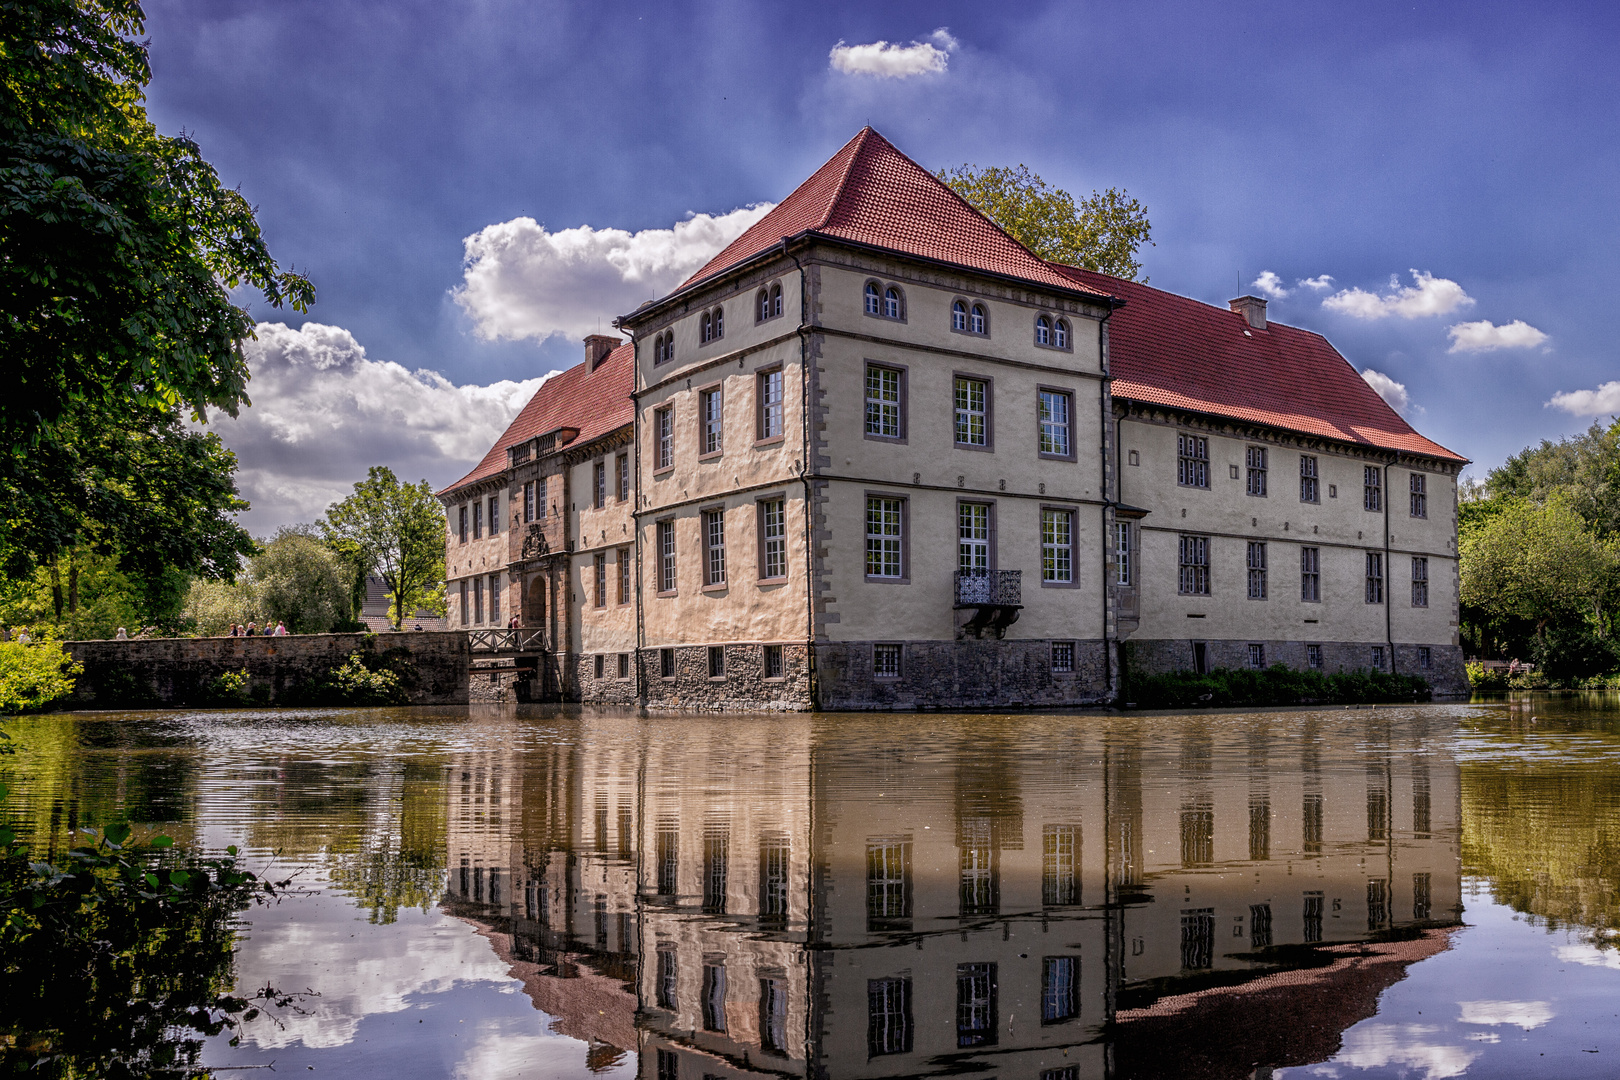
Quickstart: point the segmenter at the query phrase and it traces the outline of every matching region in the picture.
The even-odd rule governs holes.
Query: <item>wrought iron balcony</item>
[[[955,579],[957,607],[986,605],[1021,606],[1021,570],[1001,570],[997,571],[980,571],[958,572]]]

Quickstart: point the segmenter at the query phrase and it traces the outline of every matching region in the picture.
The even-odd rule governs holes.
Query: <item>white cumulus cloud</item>
[[[439,373],[368,358],[362,345],[344,328],[310,322],[295,330],[281,323],[261,323],[244,347],[252,375],[249,389],[253,404],[234,419],[215,413],[209,425],[238,456],[238,486],[254,507],[243,520],[252,533],[263,534],[282,524],[311,520],[348,493],[371,465],[389,465],[404,482],[427,479],[437,487],[456,479],[478,461],[542,382],[543,378],[457,386]]]
[[[1620,381],[1611,381],[1602,384],[1595,389],[1555,393],[1545,406],[1561,409],[1578,417],[1595,416],[1620,413]]]
[[[1322,306],[1360,319],[1375,320],[1393,316],[1411,319],[1448,314],[1461,307],[1471,306],[1474,302],[1457,282],[1413,269],[1412,273],[1414,284],[1403,287],[1397,277],[1392,277],[1387,291],[1382,296],[1357,288],[1342,290],[1324,299]]]
[[[1276,273],[1270,270],[1265,270],[1252,282],[1252,286],[1270,299],[1281,299],[1287,296],[1289,292],[1282,280]]]
[[[1541,344],[1548,337],[1545,333],[1521,320],[1517,320],[1501,325],[1493,325],[1488,319],[1479,321],[1458,323],[1446,329],[1452,341],[1449,352],[1481,352],[1509,348],[1531,348]]]
[[[1382,373],[1369,368],[1361,372],[1362,379],[1378,393],[1381,398],[1398,412],[1404,415],[1411,406],[1410,398],[1405,385]]]
[[[1399,1069],[1404,1076],[1408,1069],[1427,1080],[1443,1080],[1464,1074],[1481,1052],[1433,1041],[1440,1029],[1431,1025],[1366,1023],[1355,1026],[1345,1034],[1340,1051],[1331,1061],[1361,1069]]]
[[[1316,291],[1325,291],[1331,288],[1334,280],[1332,276],[1324,274],[1316,277],[1299,279],[1296,285]]]
[[[667,229],[648,229],[637,232],[585,225],[553,232],[527,216],[488,226],[464,240],[464,281],[452,294],[473,322],[476,334],[488,340],[545,339],[555,334],[577,339],[596,332],[611,333],[611,320],[671,291],[771,209],[774,204],[760,203],[719,215],[695,214]]]
[[[847,45],[841,39],[829,53],[831,68],[842,73],[869,75],[887,78],[900,78],[946,71],[950,54],[958,48],[958,41],[942,27],[924,41],[902,45],[881,40],[870,44]]]
[[[1491,1026],[1514,1025],[1528,1031],[1549,1023],[1554,1015],[1550,1002],[1544,1001],[1517,1001],[1478,1000],[1459,1002],[1461,1022]]]

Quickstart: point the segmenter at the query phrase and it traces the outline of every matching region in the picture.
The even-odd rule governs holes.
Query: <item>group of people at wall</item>
[[[283,622],[278,621],[273,628],[267,624],[262,630],[258,629],[255,623],[249,622],[244,626],[233,623],[227,635],[233,637],[262,636],[288,636],[289,632]],[[121,627],[118,637],[123,638],[124,634]]]

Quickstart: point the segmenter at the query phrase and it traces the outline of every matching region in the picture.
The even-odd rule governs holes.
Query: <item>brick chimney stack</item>
[[[593,371],[606,359],[613,349],[622,343],[621,338],[603,335],[589,335],[584,338],[585,355],[588,365],[588,370]]]
[[[1267,326],[1267,300],[1250,295],[1246,295],[1229,301],[1229,306],[1232,311],[1242,314],[1253,329],[1264,330]]]

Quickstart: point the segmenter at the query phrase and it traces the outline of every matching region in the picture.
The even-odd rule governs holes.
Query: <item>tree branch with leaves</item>
[[[400,482],[388,467],[373,466],[365,480],[355,483],[353,495],[331,506],[321,527],[327,542],[334,545],[352,545],[368,570],[381,576],[391,596],[394,628],[399,629],[407,615],[432,596],[445,577],[444,547],[446,523],[443,509],[426,479],[415,485]]]

